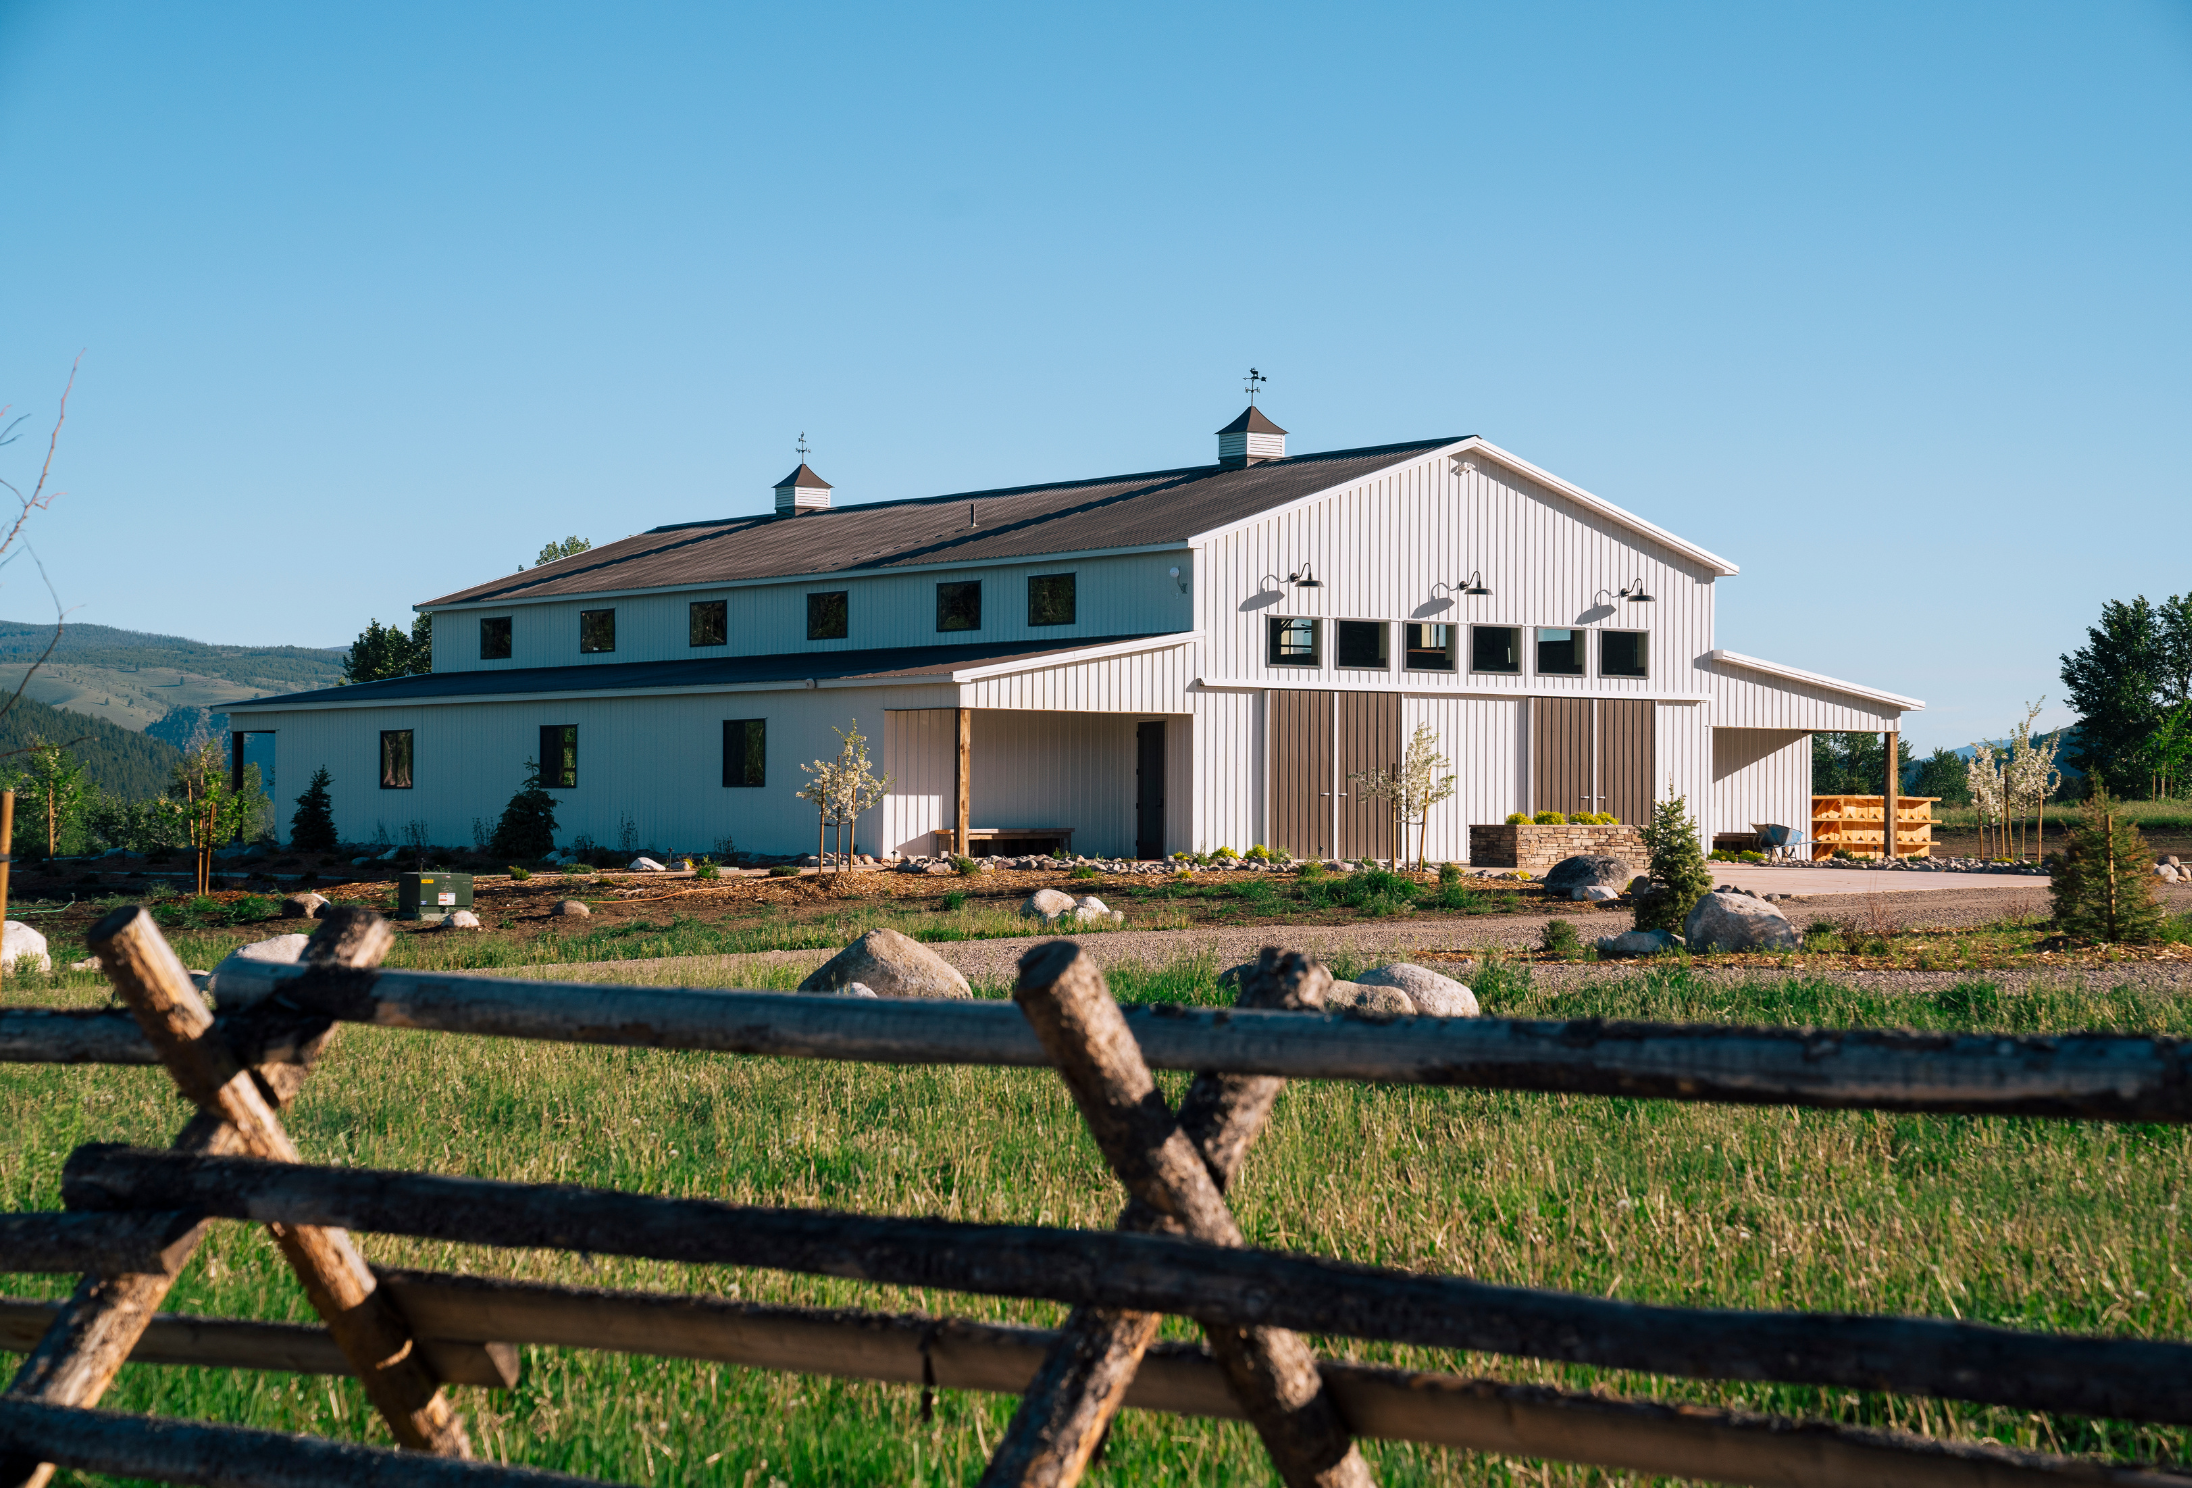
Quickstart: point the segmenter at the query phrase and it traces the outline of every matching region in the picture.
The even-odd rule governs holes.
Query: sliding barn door
[[[1402,755],[1400,694],[1347,692],[1335,694],[1335,719],[1337,739],[1336,798],[1338,802],[1338,856],[1352,860],[1394,857],[1391,801],[1365,797],[1349,777],[1376,769],[1396,771]]]
[[[1332,836],[1333,798],[1333,693],[1317,691],[1272,690],[1268,695],[1270,768],[1272,814],[1270,846],[1306,859],[1334,856]]]
[[[1653,799],[1653,703],[1645,700],[1532,699],[1532,811],[1611,812],[1622,824],[1641,825],[1648,822]]]
[[[1532,737],[1532,810],[1569,814],[1597,810],[1592,782],[1592,701],[1588,699],[1533,698]]]
[[[1601,700],[1596,703],[1600,805],[1596,809],[1613,813],[1621,823],[1640,826],[1649,823],[1654,794],[1654,704],[1646,700]]]

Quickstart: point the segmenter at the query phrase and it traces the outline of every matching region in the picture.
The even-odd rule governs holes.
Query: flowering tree
[[[1394,826],[1393,866],[1397,867],[1405,851],[1405,835],[1408,824],[1418,827],[1418,867],[1423,866],[1429,811],[1453,795],[1457,776],[1447,772],[1450,762],[1437,751],[1438,739],[1428,725],[1419,723],[1399,765],[1352,773],[1348,776],[1358,798],[1385,801]]]
[[[2005,773],[2005,793],[2009,810],[2021,820],[2025,808],[2029,807],[2037,819],[2036,856],[2044,855],[2044,808],[2046,800],[2061,783],[2061,776],[2054,766],[2062,735],[2037,746],[2033,741],[2032,725],[2045,702],[2030,705],[2025,719],[2013,730]]]
[[[2004,811],[2006,796],[2004,771],[1994,750],[1983,742],[1973,744],[1973,753],[1967,767],[1967,781],[1973,805],[1982,824],[1982,856],[1986,856],[1984,838],[1987,827],[1996,824]]]
[[[849,843],[841,838],[841,865],[857,852],[857,818],[878,803],[889,791],[891,777],[875,775],[867,750],[867,738],[858,730],[856,717],[849,730],[836,730],[842,742],[836,765],[835,818],[849,834]]]

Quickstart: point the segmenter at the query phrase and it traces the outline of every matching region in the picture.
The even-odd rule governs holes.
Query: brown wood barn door
[[[1600,700],[1598,707],[1599,810],[1611,812],[1621,824],[1647,825],[1653,801],[1654,749],[1654,704],[1646,700]]]
[[[1379,768],[1396,770],[1402,756],[1400,695],[1396,693],[1348,693],[1337,694],[1339,825],[1338,856],[1350,859],[1394,857],[1391,802],[1364,796],[1348,777]]]
[[[1325,858],[1334,855],[1331,837],[1333,774],[1333,693],[1274,689],[1268,694],[1272,816],[1272,846],[1303,858]]]
[[[1588,699],[1533,698],[1532,735],[1532,811],[1555,811],[1568,814],[1597,810],[1593,779],[1592,701]]]

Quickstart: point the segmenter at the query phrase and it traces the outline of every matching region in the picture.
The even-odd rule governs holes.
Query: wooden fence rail
[[[2011,1035],[1679,1025],[1608,1020],[1404,1019],[1382,1022],[1345,1015],[1152,1005],[1121,1009],[1146,1064],[1161,1069],[1712,1102],[2170,1123],[2192,1122],[2192,1040],[2135,1034]],[[277,1063],[297,1045],[297,1017],[484,1036],[845,1061],[1038,1067],[1052,1063],[1019,1010],[1006,1002],[875,999],[749,991],[701,991],[402,971],[270,966],[220,974],[222,1007],[259,1004],[260,1015],[223,1018],[214,1026],[247,1063]],[[126,1014],[0,1010],[0,1062],[155,1062]]]
[[[202,1110],[169,1152],[90,1144],[70,1156],[62,1178],[69,1214],[0,1216],[0,1268],[80,1272],[78,1295],[65,1304],[0,1303],[0,1346],[39,1334],[0,1411],[0,1488],[40,1484],[54,1463],[172,1480],[247,1485],[575,1481],[466,1461],[467,1438],[438,1385],[514,1383],[517,1343],[546,1343],[1025,1393],[984,1484],[1072,1485],[1120,1405],[1249,1418],[1290,1486],[1340,1488],[1372,1481],[1352,1437],[1379,1436],[1780,1488],[1860,1481],[1923,1488],[2192,1484],[2159,1469],[1315,1359],[1303,1335],[1351,1337],[1698,1378],[1773,1381],[1973,1400],[2007,1407],[2192,1425],[2192,1345],[2172,1341],[2043,1335],[1939,1319],[1665,1308],[1243,1247],[1222,1190],[1287,1077],[1766,1104],[2182,1123],[2192,1117],[2192,1041],[2109,1035],[2036,1037],[1483,1019],[1377,1021],[1315,1014],[1320,970],[1293,956],[1280,990],[1278,953],[1266,951],[1235,1009],[1118,1008],[1075,946],[1056,941],[1023,957],[1017,1007],[554,983],[378,969],[387,930],[366,912],[339,911],[314,938],[306,965],[220,974],[216,1020],[141,909],[103,920],[91,937],[130,1012],[0,1011],[0,1061],[161,1063]],[[1113,1232],[877,1217],[459,1177],[303,1165],[276,1117],[339,1022],[479,1035],[821,1059],[1057,1067],[1133,1203]],[[349,1242],[351,1228],[485,1246],[564,1249],[1056,1301],[1076,1308],[1063,1331],[370,1270]],[[125,1358],[356,1373],[400,1441],[442,1454],[397,1456],[271,1433],[126,1418],[90,1408]],[[211,1220],[267,1224],[329,1326],[324,1329],[153,1312]],[[1161,1312],[1203,1323],[1211,1348],[1149,1344]],[[1177,1114],[1149,1078],[1151,1067],[1199,1072]]]

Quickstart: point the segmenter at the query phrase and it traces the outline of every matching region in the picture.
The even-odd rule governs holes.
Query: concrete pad
[[[2052,883],[2046,875],[2034,875],[1883,870],[1847,870],[1708,862],[1716,885],[1726,883],[1752,891],[1810,895],[1864,894],[1922,891],[1990,889],[2044,894]]]

